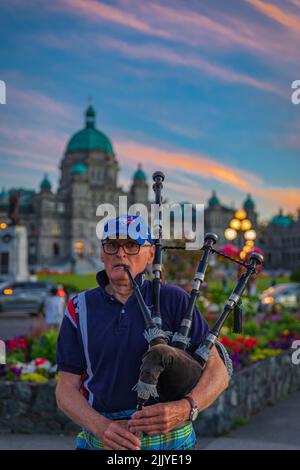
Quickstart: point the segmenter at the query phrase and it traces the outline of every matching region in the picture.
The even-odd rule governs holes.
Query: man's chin
[[[113,280],[124,280],[128,279],[128,277],[123,267],[115,267],[117,268],[113,268],[110,274],[110,278]]]

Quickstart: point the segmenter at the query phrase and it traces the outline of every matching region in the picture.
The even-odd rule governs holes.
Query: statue
[[[10,225],[14,226],[18,225],[20,221],[19,216],[19,197],[15,194],[11,194],[9,198],[9,205],[8,212],[8,216],[10,220]]]

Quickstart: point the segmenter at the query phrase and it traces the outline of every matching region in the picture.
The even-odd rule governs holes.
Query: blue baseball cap
[[[154,242],[151,236],[150,230],[147,224],[141,216],[133,215],[125,215],[108,220],[104,226],[102,237],[102,241],[108,238],[116,239],[121,234],[134,240],[140,245],[144,245],[145,241],[147,241],[152,245]]]

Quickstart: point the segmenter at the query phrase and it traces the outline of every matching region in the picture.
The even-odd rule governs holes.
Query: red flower
[[[47,361],[45,358],[40,358],[42,359],[36,359],[34,362],[35,365],[38,366],[45,364]]]
[[[25,338],[21,337],[21,339],[20,337],[18,341],[19,343],[19,347],[22,349],[26,349],[27,347],[27,343]]]

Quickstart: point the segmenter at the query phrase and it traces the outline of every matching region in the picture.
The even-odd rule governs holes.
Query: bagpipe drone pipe
[[[178,400],[190,393],[200,379],[212,353],[213,345],[217,349],[227,368],[229,375],[232,375],[232,363],[224,346],[217,340],[221,329],[228,316],[233,312],[233,331],[239,334],[242,330],[242,322],[241,297],[251,277],[256,271],[256,267],[263,263],[263,257],[257,253],[252,253],[249,263],[239,262],[224,255],[213,248],[218,239],[217,235],[209,232],[205,235],[201,258],[195,275],[186,313],[181,321],[179,329],[170,337],[170,332],[162,331],[162,320],[160,308],[160,300],[162,264],[162,208],[161,193],[164,174],[158,171],[153,174],[153,188],[156,195],[156,203],[159,207],[159,216],[156,222],[155,255],[153,265],[153,296],[153,315],[147,306],[139,288],[132,276],[127,266],[123,266],[130,280],[145,322],[145,328],[144,335],[149,344],[149,350],[143,355],[139,379],[134,389],[137,393],[138,399],[138,408],[143,407],[151,396],[162,402]],[[240,276],[224,307],[221,315],[202,343],[192,355],[187,350],[190,343],[190,335],[196,301],[199,295],[201,285],[204,280],[209,258],[214,252],[243,266],[245,270]]]

